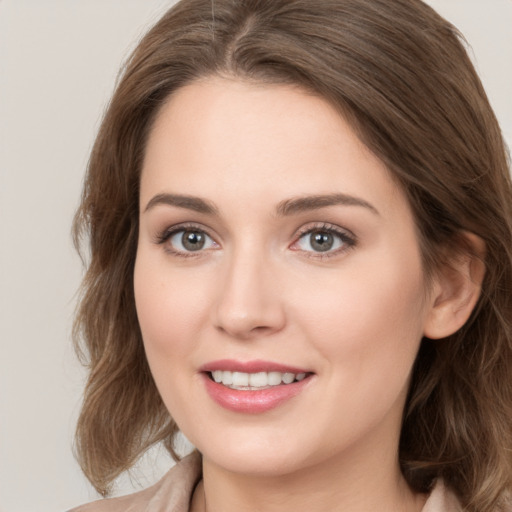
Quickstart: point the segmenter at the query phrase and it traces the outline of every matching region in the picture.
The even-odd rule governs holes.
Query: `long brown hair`
[[[137,243],[139,179],[146,139],[161,105],[178,88],[197,79],[213,75],[227,75],[258,82],[295,84],[325,98],[345,116],[370,150],[385,162],[402,186],[414,212],[427,276],[442,264],[441,255],[461,245],[459,234],[466,230],[479,236],[486,244],[486,274],[479,302],[466,326],[445,340],[422,340],[404,414],[399,456],[405,477],[414,490],[426,492],[439,476],[455,491],[470,512],[492,511],[512,486],[512,189],[505,146],[495,117],[457,29],[419,0],[183,0],[166,13],[141,41],[127,63],[104,118],[90,158],[80,209],[75,217],[74,236],[78,247],[85,238],[91,250],[75,325],[75,339],[78,351],[90,370],[76,436],[77,453],[86,476],[101,493],[106,494],[112,481],[154,443],[163,442],[174,457],[173,440],[177,427],[159,397],[146,360],[134,305],[133,272]]]

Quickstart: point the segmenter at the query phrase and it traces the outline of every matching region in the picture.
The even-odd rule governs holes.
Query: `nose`
[[[237,339],[249,339],[261,336],[266,336],[282,330],[286,322],[284,306],[277,279],[269,259],[246,251],[233,256],[227,264],[220,283],[217,303],[213,310],[214,317],[213,321],[216,329],[224,332]]]

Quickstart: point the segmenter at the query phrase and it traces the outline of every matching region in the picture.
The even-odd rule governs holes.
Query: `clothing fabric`
[[[121,497],[100,500],[83,505],[73,509],[68,512],[188,512],[191,498],[195,488],[201,477],[201,458],[198,453],[194,452],[175,465],[161,480],[151,487],[136,493]],[[443,485],[439,480],[431,493],[424,507],[422,512],[462,512],[462,508],[454,494]]]

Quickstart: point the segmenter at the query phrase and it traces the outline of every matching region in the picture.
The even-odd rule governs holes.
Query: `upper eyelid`
[[[191,230],[195,230],[203,232],[209,236],[213,238],[211,232],[209,228],[199,223],[191,222],[183,222],[170,226],[166,228],[161,232],[164,234],[171,234],[183,231]]]
[[[318,231],[322,231],[322,230],[345,236],[352,239],[352,240],[357,241],[356,235],[350,230],[331,223],[325,222],[318,223],[310,223],[303,226],[297,231],[295,237],[299,238],[311,232]]]

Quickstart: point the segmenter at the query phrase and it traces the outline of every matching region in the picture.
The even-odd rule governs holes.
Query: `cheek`
[[[134,289],[137,314],[147,352],[155,351],[161,354],[180,351],[186,347],[190,348],[190,338],[193,338],[193,331],[198,328],[198,320],[202,318],[206,296],[203,290],[197,289],[197,282],[192,282],[185,273],[171,272],[168,265],[162,264],[159,257],[153,257],[142,251],[137,257],[134,273]]]
[[[332,403],[337,403],[340,411],[331,413],[337,417],[331,423],[336,426],[333,436],[341,435],[341,430],[348,437],[385,422],[385,418],[393,418],[392,423],[397,430],[405,401],[411,372],[422,336],[424,307],[422,271],[419,266],[404,273],[405,267],[387,265],[385,274],[375,267],[366,267],[363,272],[354,271],[337,281],[331,278],[331,287],[324,286],[324,293],[317,292],[311,296],[307,306],[299,316],[302,320],[301,331],[307,331],[307,337],[321,356],[322,365],[319,370],[324,379],[326,392],[323,398],[326,410],[332,410]],[[345,423],[346,416],[351,418],[349,425]]]
[[[140,251],[137,256],[134,274],[134,288],[137,313],[143,339],[146,356],[156,385],[167,408],[172,414],[173,419],[181,425],[185,418],[192,416],[195,421],[199,421],[191,410],[187,400],[190,385],[189,376],[196,373],[191,365],[191,355],[196,348],[198,324],[198,320],[201,316],[202,307],[200,301],[205,297],[194,284],[180,276],[179,272],[170,272],[168,266],[157,257],[148,252]]]
[[[333,272],[317,285],[300,307],[297,301],[295,306],[301,308],[301,312],[295,315],[302,320],[301,328],[308,333],[308,338],[314,340],[318,350],[328,360],[336,362],[352,375],[358,372],[365,375],[370,372],[383,374],[395,368],[401,367],[404,373],[408,373],[413,362],[422,336],[425,312],[424,287],[423,275],[419,255],[413,254],[406,258],[391,254],[367,261],[360,260],[352,267]]]

